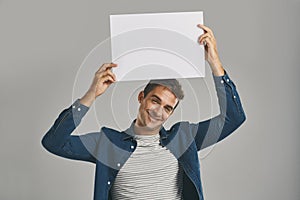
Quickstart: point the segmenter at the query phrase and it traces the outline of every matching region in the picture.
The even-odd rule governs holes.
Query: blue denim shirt
[[[103,126],[99,132],[90,133],[78,136],[76,135],[71,135],[75,128],[80,124],[81,120],[87,112],[89,108],[81,104],[78,98],[72,105],[61,112],[53,125],[42,139],[42,145],[51,153],[67,158],[95,163],[96,167],[94,190],[94,200],[104,200],[111,199],[110,190],[119,171],[135,149],[137,145],[133,130],[134,120],[128,129],[124,131],[119,131],[109,128]],[[219,77],[213,76],[214,80],[220,109],[220,114],[208,120],[197,123],[192,123],[185,121],[177,122],[168,131],[162,126],[160,130],[160,144],[167,147],[170,151],[177,159],[184,172],[183,179],[183,200],[203,200],[202,186],[200,172],[200,165],[197,152],[215,143],[224,139],[240,126],[246,119],[237,90],[235,85],[226,72],[225,75]]]

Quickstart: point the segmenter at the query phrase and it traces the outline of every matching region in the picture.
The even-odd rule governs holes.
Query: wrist
[[[209,64],[213,74],[216,76],[223,76],[225,73],[225,71],[223,67],[221,62],[218,60],[217,61],[211,62]]]
[[[88,107],[90,107],[92,105],[96,98],[95,95],[88,91],[80,100],[80,103]]]

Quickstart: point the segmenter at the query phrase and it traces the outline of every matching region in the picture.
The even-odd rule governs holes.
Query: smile
[[[148,111],[148,115],[151,121],[162,121],[160,120],[162,119],[158,118],[153,117]]]

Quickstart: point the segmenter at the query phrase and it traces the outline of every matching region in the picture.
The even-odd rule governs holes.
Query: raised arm
[[[99,68],[95,74],[95,76],[91,85],[89,89],[84,96],[80,99],[80,103],[88,107],[90,107],[97,97],[104,93],[110,85],[116,81],[116,77],[114,73],[110,70],[114,67],[117,67],[117,64],[111,63],[105,63]]]
[[[95,163],[96,161],[93,155],[96,149],[99,135],[99,132],[91,133],[79,136],[71,135],[74,130],[80,123],[85,114],[88,112],[89,108],[98,96],[105,92],[108,87],[116,80],[115,75],[111,72],[111,68],[118,66],[112,63],[108,63],[102,65],[96,73],[92,83],[89,89],[81,99],[77,99],[71,106],[63,110],[59,115],[52,126],[42,139],[42,145],[50,152],[59,156],[72,159],[78,160],[82,160],[91,162]]]
[[[217,45],[216,40],[213,33],[211,29],[201,24],[198,24],[198,27],[202,29],[203,29],[204,33],[199,37],[198,42],[202,45],[204,45],[205,51],[205,59],[209,64],[213,74],[216,76],[223,76],[225,73],[225,71],[220,60],[217,49]]]
[[[199,43],[205,47],[205,56],[206,60],[209,64],[212,71],[216,89],[220,111],[219,115],[211,119],[197,123],[190,124],[192,131],[195,135],[195,139],[198,150],[200,150],[213,144],[223,139],[229,135],[241,125],[245,121],[246,117],[244,111],[242,107],[241,101],[234,83],[224,69],[220,60],[217,49],[216,40],[213,33],[211,29],[203,25],[199,24],[198,27],[203,29],[204,33],[199,38]]]

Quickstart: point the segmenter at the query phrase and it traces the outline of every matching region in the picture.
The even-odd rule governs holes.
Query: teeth
[[[154,117],[150,116],[151,118],[157,121],[161,119],[158,119]]]
[[[153,120],[158,121],[161,119],[159,118],[155,118],[157,117],[152,116],[150,112],[148,112],[149,117]]]

